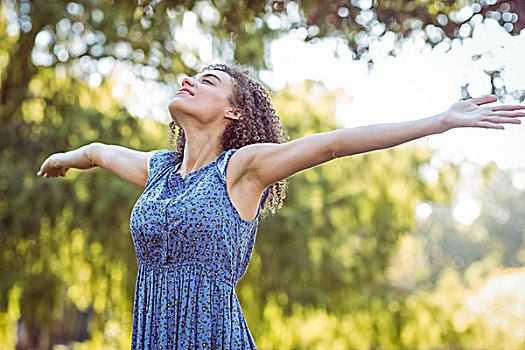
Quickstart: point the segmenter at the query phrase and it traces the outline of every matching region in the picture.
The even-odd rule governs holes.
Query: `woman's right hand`
[[[63,156],[63,153],[55,153],[48,157],[43,163],[40,169],[37,173],[37,175],[47,178],[52,177],[58,177],[60,176],[65,177],[66,173],[71,168],[61,166],[60,161],[61,156]]]
[[[149,160],[156,151],[145,152],[133,150],[128,148],[116,145],[107,145],[99,142],[95,142],[90,144],[68,152],[53,154],[46,159],[39,170],[36,175],[48,178],[53,177],[65,176],[67,171],[71,168],[80,169],[89,169],[95,167],[99,167],[109,171],[138,186],[144,188],[148,178],[148,168]]]

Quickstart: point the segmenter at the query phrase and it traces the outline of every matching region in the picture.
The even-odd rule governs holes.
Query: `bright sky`
[[[467,39],[461,44],[455,41],[450,51],[447,44],[439,45],[435,49],[425,48],[422,40],[415,39],[407,42],[396,57],[386,57],[384,48],[393,47],[390,41],[371,47],[371,54],[376,63],[370,74],[365,64],[352,59],[351,53],[344,44],[335,40],[324,40],[316,44],[307,44],[298,39],[296,32],[273,43],[270,54],[273,70],[261,73],[261,78],[275,89],[280,89],[287,83],[299,83],[306,79],[320,80],[330,89],[343,89],[345,93],[337,102],[336,117],[347,127],[412,120],[427,117],[443,112],[461,98],[461,86],[468,82],[468,90],[472,97],[483,96],[491,92],[490,77],[482,71],[503,68],[507,92],[525,88],[525,67],[523,59],[525,52],[525,30],[513,38],[492,19],[476,24],[472,39]],[[445,133],[426,137],[415,142],[437,150],[430,165],[420,169],[424,178],[431,182],[438,179],[437,169],[445,162],[451,161],[462,166],[463,177],[457,192],[452,214],[458,223],[468,226],[480,216],[480,203],[475,197],[480,186],[478,177],[469,161],[481,165],[494,161],[500,168],[513,169],[513,185],[520,190],[525,190],[525,147],[525,117],[520,125],[504,124],[505,130],[470,128],[455,129]],[[423,220],[432,214],[432,208],[428,203],[421,203],[415,208],[417,217]],[[489,105],[520,104],[510,98],[506,101],[498,101]],[[470,60],[474,54],[485,54],[477,61]]]
[[[467,39],[461,44],[456,41],[447,53],[448,45],[440,45],[434,49],[424,48],[424,41],[416,39],[406,42],[397,57],[385,56],[385,47],[392,47],[392,42],[379,43],[370,50],[375,62],[374,69],[369,73],[365,63],[354,61],[345,44],[336,40],[324,40],[316,44],[306,44],[296,37],[298,33],[293,33],[273,43],[270,54],[273,70],[261,73],[261,78],[275,89],[280,89],[287,83],[299,83],[306,79],[320,80],[330,89],[342,89],[345,93],[336,105],[336,116],[346,128],[370,124],[397,122],[427,117],[443,112],[461,98],[461,86],[468,82],[468,90],[473,98],[491,93],[490,77],[482,70],[504,68],[504,78],[508,91],[525,89],[525,66],[522,61],[525,50],[525,31],[513,37],[493,20],[489,19],[476,25],[471,39]],[[480,186],[477,174],[473,170],[472,165],[464,160],[483,165],[493,161],[502,169],[513,169],[513,184],[519,191],[525,188],[525,120],[522,125],[505,125],[505,130],[471,128],[455,129],[443,134],[429,136],[414,142],[436,149],[431,164],[420,169],[424,178],[431,182],[438,179],[437,169],[446,161],[462,164],[462,178],[451,213],[459,224],[469,226],[480,216],[480,204],[475,195]],[[426,203],[421,203],[415,208],[418,219],[424,220],[432,214],[432,207]],[[519,104],[510,99],[491,104]],[[476,54],[485,54],[477,62],[470,58]]]
[[[525,30],[518,36],[512,37],[493,20],[489,19],[476,25],[472,39],[466,39],[461,46],[457,41],[449,52],[445,54],[446,44],[433,49],[427,48],[421,53],[422,41],[416,39],[406,43],[397,57],[386,57],[380,43],[371,50],[376,65],[369,75],[366,64],[351,60],[351,54],[343,43],[332,40],[325,40],[317,44],[307,44],[299,40],[292,34],[273,43],[271,47],[271,60],[274,71],[262,73],[261,78],[275,88],[280,89],[287,82],[299,83],[305,79],[321,80],[330,89],[342,88],[346,96],[340,99],[337,105],[337,117],[347,127],[380,123],[404,121],[427,117],[443,112],[461,98],[461,86],[469,81],[469,92],[474,98],[490,93],[490,78],[483,70],[503,67],[505,71],[504,79],[508,90],[525,89],[525,66],[523,62],[525,51]],[[439,151],[444,158],[454,157],[459,162],[463,157],[481,165],[493,161],[501,168],[525,168],[525,154],[517,150],[525,149],[525,118],[522,125],[505,125],[505,131],[474,128],[455,129],[446,133],[427,137],[420,141]],[[471,61],[471,55],[486,53],[479,61]],[[520,103],[509,99],[492,105]],[[339,58],[335,58],[333,52],[338,52]]]

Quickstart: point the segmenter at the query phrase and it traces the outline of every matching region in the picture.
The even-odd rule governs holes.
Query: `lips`
[[[188,88],[186,87],[184,87],[180,89],[176,94],[185,93],[187,93],[191,95],[192,97],[194,94],[194,92]]]

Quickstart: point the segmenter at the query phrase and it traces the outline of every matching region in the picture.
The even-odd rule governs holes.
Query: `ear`
[[[244,114],[242,110],[238,108],[236,108],[230,107],[226,109],[224,113],[224,117],[230,119],[235,120],[239,120]]]

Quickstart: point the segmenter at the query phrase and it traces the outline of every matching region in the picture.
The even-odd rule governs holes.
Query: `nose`
[[[182,81],[182,87],[187,86],[191,86],[191,87],[195,86],[195,84],[193,80],[193,78],[189,77],[185,77]]]

